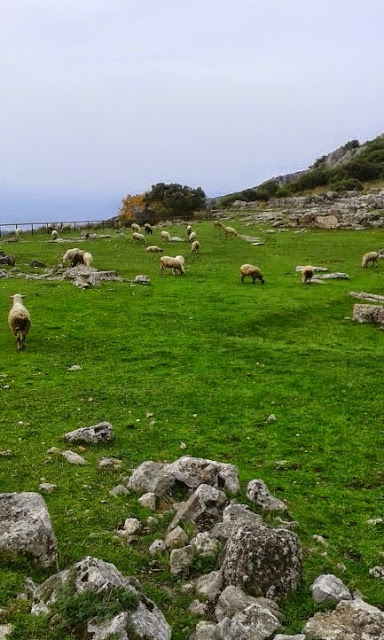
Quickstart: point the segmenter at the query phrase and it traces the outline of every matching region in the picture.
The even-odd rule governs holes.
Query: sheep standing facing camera
[[[308,265],[304,266],[301,270],[302,278],[302,283],[305,284],[310,284],[314,274],[314,269],[312,266]]]
[[[31,325],[31,321],[29,312],[22,302],[24,296],[20,294],[15,294],[11,297],[13,301],[13,305],[9,313],[8,318],[9,327],[16,338],[18,350],[24,350],[26,345],[26,337]]]

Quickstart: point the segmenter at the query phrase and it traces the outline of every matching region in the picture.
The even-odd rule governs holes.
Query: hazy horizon
[[[141,193],[157,182],[176,182],[201,187],[210,196],[236,191],[256,185],[272,176],[305,168],[318,158],[352,139],[370,140],[383,132],[384,89],[382,78],[384,6],[377,0],[338,0],[310,0],[304,5],[301,0],[237,0],[194,1],[193,6],[171,0],[85,0],[81,1],[35,0],[30,5],[22,0],[0,0],[2,12],[1,37],[2,118],[0,124],[0,222],[101,218],[114,216],[125,193]]]

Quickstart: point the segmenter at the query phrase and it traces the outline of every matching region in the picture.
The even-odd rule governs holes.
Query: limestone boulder
[[[282,501],[272,496],[269,491],[266,484],[260,479],[254,479],[248,483],[247,488],[247,498],[256,505],[264,509],[273,510],[284,510],[284,511],[288,509],[287,505]]]
[[[113,440],[114,434],[112,425],[108,422],[102,422],[92,426],[80,428],[65,434],[64,438],[68,443],[89,444],[107,443]]]
[[[132,596],[133,604],[125,610],[122,604],[122,612],[101,623],[96,623],[94,619],[90,619],[87,624],[87,630],[90,640],[106,640],[111,637],[116,637],[120,640],[127,640],[133,635],[139,639],[152,640],[171,640],[171,630],[163,615],[154,603],[137,590],[129,578],[123,576],[113,564],[104,562],[103,560],[88,556],[68,569],[52,576],[36,588],[33,594],[32,614],[38,615],[42,613],[55,616],[52,606],[60,598],[63,591],[63,586],[71,582],[75,591],[79,595],[89,592],[100,594],[105,594],[106,604],[112,599],[115,589],[123,590]]]
[[[313,598],[316,604],[329,601],[352,600],[352,595],[348,588],[343,583],[341,580],[332,574],[323,574],[318,576],[311,586],[311,590]]]
[[[170,531],[181,522],[191,522],[197,525],[199,531],[206,531],[210,529],[214,523],[221,519],[222,510],[227,501],[226,494],[222,491],[212,486],[205,484],[200,484],[187,501],[181,504],[169,526]]]
[[[295,533],[284,529],[273,529],[260,523],[251,523],[242,523],[233,530],[231,535],[228,539],[223,558],[222,567],[225,585],[233,585],[242,589],[248,594],[255,596],[264,596],[277,601],[282,601],[291,593],[296,590],[302,575],[302,553],[299,539]]]
[[[32,560],[43,568],[57,567],[57,541],[53,531],[47,507],[43,497],[39,493],[29,492],[7,493],[0,494],[0,559],[5,561],[25,557]]]
[[[353,321],[360,323],[372,323],[382,325],[384,325],[384,307],[378,305],[362,304],[355,304],[353,310]]]
[[[312,640],[379,640],[384,637],[384,612],[377,608],[368,604],[362,600],[344,600],[339,603],[334,611],[323,613],[317,613],[308,621],[303,629],[303,634]]]

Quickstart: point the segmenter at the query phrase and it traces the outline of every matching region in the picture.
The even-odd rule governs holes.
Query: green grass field
[[[143,460],[172,460],[186,454],[237,464],[243,486],[253,478],[263,478],[274,495],[287,501],[304,549],[304,580],[302,588],[283,608],[287,618],[287,632],[298,632],[315,610],[308,587],[320,572],[337,574],[351,589],[358,589],[370,603],[384,607],[384,585],[367,572],[382,561],[384,524],[368,525],[367,519],[384,517],[383,334],[379,327],[351,323],[353,303],[348,290],[384,293],[384,262],[376,269],[361,269],[361,255],[384,246],[384,231],[312,231],[298,235],[291,231],[272,234],[234,221],[237,230],[262,237],[266,244],[256,247],[236,238],[226,240],[210,221],[194,224],[201,246],[200,255],[191,256],[188,244],[163,245],[157,229],[149,242],[161,244],[168,255],[183,254],[186,258],[186,276],[159,275],[159,254],[147,254],[142,246],[133,245],[129,236],[86,242],[98,269],[115,269],[127,279],[144,272],[152,279],[149,288],[114,282],[87,291],[78,290],[69,283],[0,279],[0,374],[1,430],[0,450],[13,449],[13,457],[0,457],[0,491],[36,491],[42,479],[58,486],[46,499],[59,546],[61,569],[89,554],[117,564],[119,571],[139,577],[145,593],[156,601],[174,630],[173,640],[184,640],[198,620],[185,610],[194,597],[179,594],[180,580],[171,576],[166,555],[155,566],[146,549],[152,540],[163,535],[166,525],[147,531],[137,545],[127,546],[113,532],[126,517],[135,516],[145,521],[150,512],[138,506],[137,496],[111,498],[107,492]],[[27,574],[39,581],[47,576],[26,562],[0,568],[0,607],[10,611],[1,621],[15,623],[14,639],[49,640],[49,632],[27,613],[27,604],[15,599]],[[113,445],[86,449],[87,467],[77,467],[46,451],[53,446],[66,448],[60,437],[67,431],[106,419],[114,425],[117,437]],[[20,242],[0,248],[15,254],[19,270],[41,272],[24,266],[36,258],[53,267],[70,245],[46,243],[48,235],[23,235]],[[33,321],[25,352],[17,352],[15,341],[6,324],[11,294],[23,293]],[[325,285],[303,286],[294,266],[310,263],[349,273],[351,281],[330,281]],[[241,284],[239,266],[247,261],[259,266],[267,284]],[[98,471],[97,459],[109,454],[123,459],[123,473]],[[328,542],[326,549],[313,539],[314,533],[324,536]],[[287,469],[277,470],[276,461],[288,460]],[[174,235],[185,235],[185,227],[174,226]],[[82,371],[68,372],[74,363],[82,367]],[[271,412],[276,415],[276,422],[266,422]],[[347,567],[344,573],[336,566],[341,562]],[[186,442],[187,451],[180,451],[180,442]]]

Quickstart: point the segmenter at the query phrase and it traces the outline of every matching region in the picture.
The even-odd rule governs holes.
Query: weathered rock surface
[[[61,456],[65,458],[69,463],[77,465],[84,465],[88,464],[88,461],[87,461],[81,456],[75,452],[74,452],[70,450],[66,450],[61,452]]]
[[[229,585],[220,596],[215,609],[215,615],[218,621],[212,637],[218,640],[265,640],[271,638],[273,633],[282,629],[281,621],[282,617],[276,604],[273,602],[264,598],[256,598],[247,595],[240,589]]]
[[[341,272],[332,272],[334,273],[322,274],[318,274],[316,278],[321,279],[327,280],[325,279],[340,279],[345,280],[349,279],[349,275],[347,273]]]
[[[33,595],[32,614],[52,613],[51,607],[60,596],[60,588],[70,580],[73,580],[76,592],[80,594],[90,591],[96,593],[105,593],[107,598],[112,598],[114,589],[120,588],[138,598],[138,605],[132,610],[122,612],[110,620],[98,625],[92,619],[88,623],[87,630],[92,640],[105,640],[114,633],[121,634],[116,637],[126,640],[134,633],[136,637],[148,640],[171,640],[171,630],[163,615],[154,603],[138,591],[128,578],[124,577],[113,564],[91,557],[87,557],[68,569],[50,577],[35,590]]]
[[[216,625],[213,623],[206,621],[201,621],[196,625],[196,629],[194,633],[190,636],[190,640],[213,640],[213,633],[215,629]]]
[[[280,602],[297,588],[302,574],[302,555],[300,543],[296,534],[285,529],[273,529],[258,523],[242,523],[233,530],[228,540],[224,553],[222,565],[224,584],[237,586],[249,594],[255,596],[264,596]]]
[[[181,522],[191,522],[197,525],[199,530],[204,531],[211,528],[213,524],[219,520],[221,516],[221,510],[227,501],[226,494],[212,486],[205,484],[200,484],[195,491],[186,502],[182,503],[178,509],[169,527],[170,531]]]
[[[6,493],[0,494],[0,559],[5,560],[13,560],[19,557],[28,557],[44,568],[57,567],[57,541],[54,534],[46,504],[43,498],[40,494],[32,492],[24,492],[22,493]]]
[[[207,574],[200,576],[197,580],[195,586],[196,594],[210,602],[215,601],[220,594],[223,586],[223,581],[222,570],[214,571]]]
[[[189,488],[195,489],[202,484],[207,484],[217,488],[221,487],[234,494],[240,492],[240,487],[236,467],[230,464],[220,463],[205,459],[185,456],[172,463],[164,463],[149,461],[142,463],[133,473],[128,484],[130,489],[142,492],[153,492],[158,496],[168,494],[176,484],[180,483]]]
[[[148,276],[146,275],[136,275],[133,281],[134,284],[148,285],[150,284],[150,280]]]
[[[288,508],[286,504],[282,501],[272,496],[269,491],[266,484],[260,479],[254,479],[248,483],[247,488],[247,498],[256,505],[269,510],[287,510]]]
[[[223,515],[222,522],[218,522],[210,531],[210,536],[224,542],[229,538],[233,531],[235,529],[242,523],[263,523],[262,517],[259,515],[252,512],[247,505],[235,503],[233,500],[229,505],[227,505],[223,511]]]
[[[350,297],[351,296],[359,299],[363,299],[367,300],[371,302],[384,302],[384,296],[378,294],[374,294],[363,292],[356,292],[353,291],[349,292]]]
[[[157,510],[156,509],[156,495],[153,493],[149,492],[145,494],[144,494],[140,497],[138,501],[140,505],[153,511]]]
[[[302,634],[290,635],[276,634],[278,635],[274,636],[274,640],[306,640],[305,636]]]
[[[196,535],[192,540],[191,538],[191,543],[195,548],[198,553],[203,556],[211,556],[217,554],[220,548],[220,544],[218,539],[211,537],[209,532],[201,532]]]
[[[64,438],[67,442],[74,443],[94,444],[101,443],[106,443],[112,441],[114,437],[114,433],[112,425],[108,422],[102,422],[92,426],[80,428],[65,434]]]
[[[313,598],[316,604],[322,603],[322,602],[335,600],[338,601],[352,599],[352,595],[348,588],[343,583],[341,580],[332,574],[323,574],[318,576],[311,586],[311,590]]]
[[[120,496],[129,494],[129,492],[127,488],[123,485],[118,485],[114,487],[109,491],[109,495],[113,497],[118,497]]]
[[[192,563],[194,556],[195,549],[191,544],[186,546],[178,549],[173,549],[170,555],[170,569],[172,574],[177,574],[182,572],[188,568]]]
[[[362,304],[355,304],[353,310],[353,321],[360,323],[372,323],[382,325],[384,325],[384,307],[378,305]]]
[[[381,640],[384,636],[384,612],[375,607],[368,604],[361,600],[344,600],[339,603],[334,611],[326,613],[316,613],[306,624],[303,630],[304,635],[312,640]]]
[[[39,491],[41,491],[43,493],[52,493],[57,487],[57,485],[49,483],[44,482],[39,485]]]
[[[14,625],[10,624],[3,624],[5,625],[0,625],[0,640],[7,640],[11,635],[14,629]]]
[[[15,264],[15,257],[12,253],[7,255],[4,251],[0,251],[0,265],[14,266]]]
[[[160,539],[157,539],[150,545],[149,550],[150,555],[155,555],[158,553],[166,551],[167,547],[167,546],[164,540]]]
[[[107,457],[109,458],[103,458],[99,460],[98,464],[98,468],[101,469],[116,470],[120,468],[123,462],[119,459],[111,457]]]
[[[167,547],[171,548],[175,548],[185,546],[189,540],[187,535],[183,529],[179,525],[167,534],[165,541]]]

